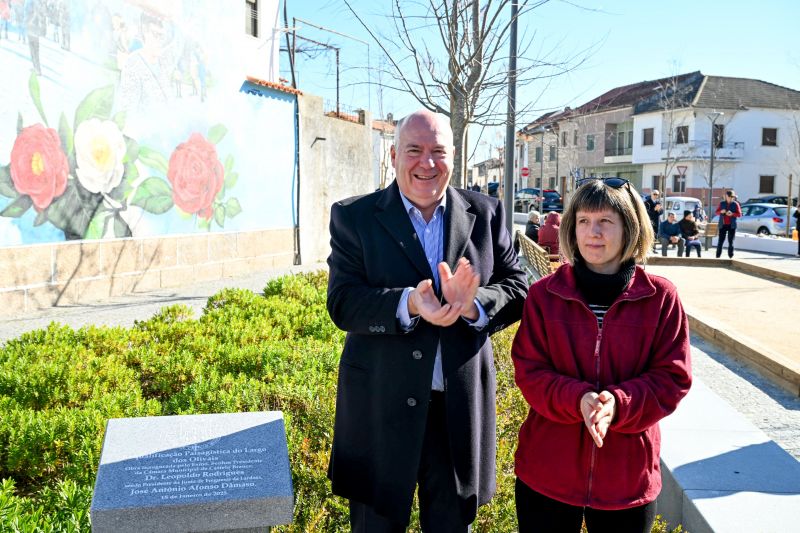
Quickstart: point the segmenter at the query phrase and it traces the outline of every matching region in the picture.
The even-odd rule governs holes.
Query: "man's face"
[[[669,213],[668,217],[668,221],[671,223],[675,223],[675,220],[676,218],[674,213]]]
[[[660,195],[658,194],[660,193],[653,193],[652,192],[651,197],[653,200],[654,201],[658,200]]]
[[[391,147],[391,155],[396,173],[398,185],[405,197],[427,217],[431,215],[443,196],[453,171],[453,159],[454,153],[452,132],[448,124],[432,113],[420,112],[409,117],[402,126],[395,146]]]

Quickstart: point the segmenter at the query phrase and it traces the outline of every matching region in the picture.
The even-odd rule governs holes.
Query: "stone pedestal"
[[[265,532],[269,526],[291,523],[293,513],[293,491],[282,412],[255,412],[249,413],[215,414],[113,419],[108,421],[91,507],[92,529],[94,533],[192,532],[233,531],[240,533]]]

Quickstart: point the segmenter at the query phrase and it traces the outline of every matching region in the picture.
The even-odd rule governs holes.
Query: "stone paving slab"
[[[800,291],[793,283],[765,278],[730,268],[723,262],[718,266],[702,266],[687,259],[675,264],[667,264],[648,264],[647,271],[665,277],[675,284],[692,323],[692,329],[707,338],[724,346],[731,354],[750,360],[772,375],[796,395],[800,395],[800,352],[798,348],[797,321],[800,316]]]

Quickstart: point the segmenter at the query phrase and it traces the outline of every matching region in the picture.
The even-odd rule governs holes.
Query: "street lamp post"
[[[708,203],[708,220],[710,221],[713,215],[712,208],[713,178],[716,142],[715,127],[716,121],[725,113],[713,111],[715,112],[708,113],[707,116],[711,121],[711,138],[710,157],[709,180]]]

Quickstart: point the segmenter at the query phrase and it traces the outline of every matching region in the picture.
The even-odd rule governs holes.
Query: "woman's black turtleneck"
[[[622,264],[620,270],[613,274],[600,274],[590,270],[583,259],[579,256],[574,261],[573,271],[578,289],[597,318],[599,326],[602,327],[603,318],[607,310],[626,288],[630,282],[635,271],[635,263],[632,259]]]

